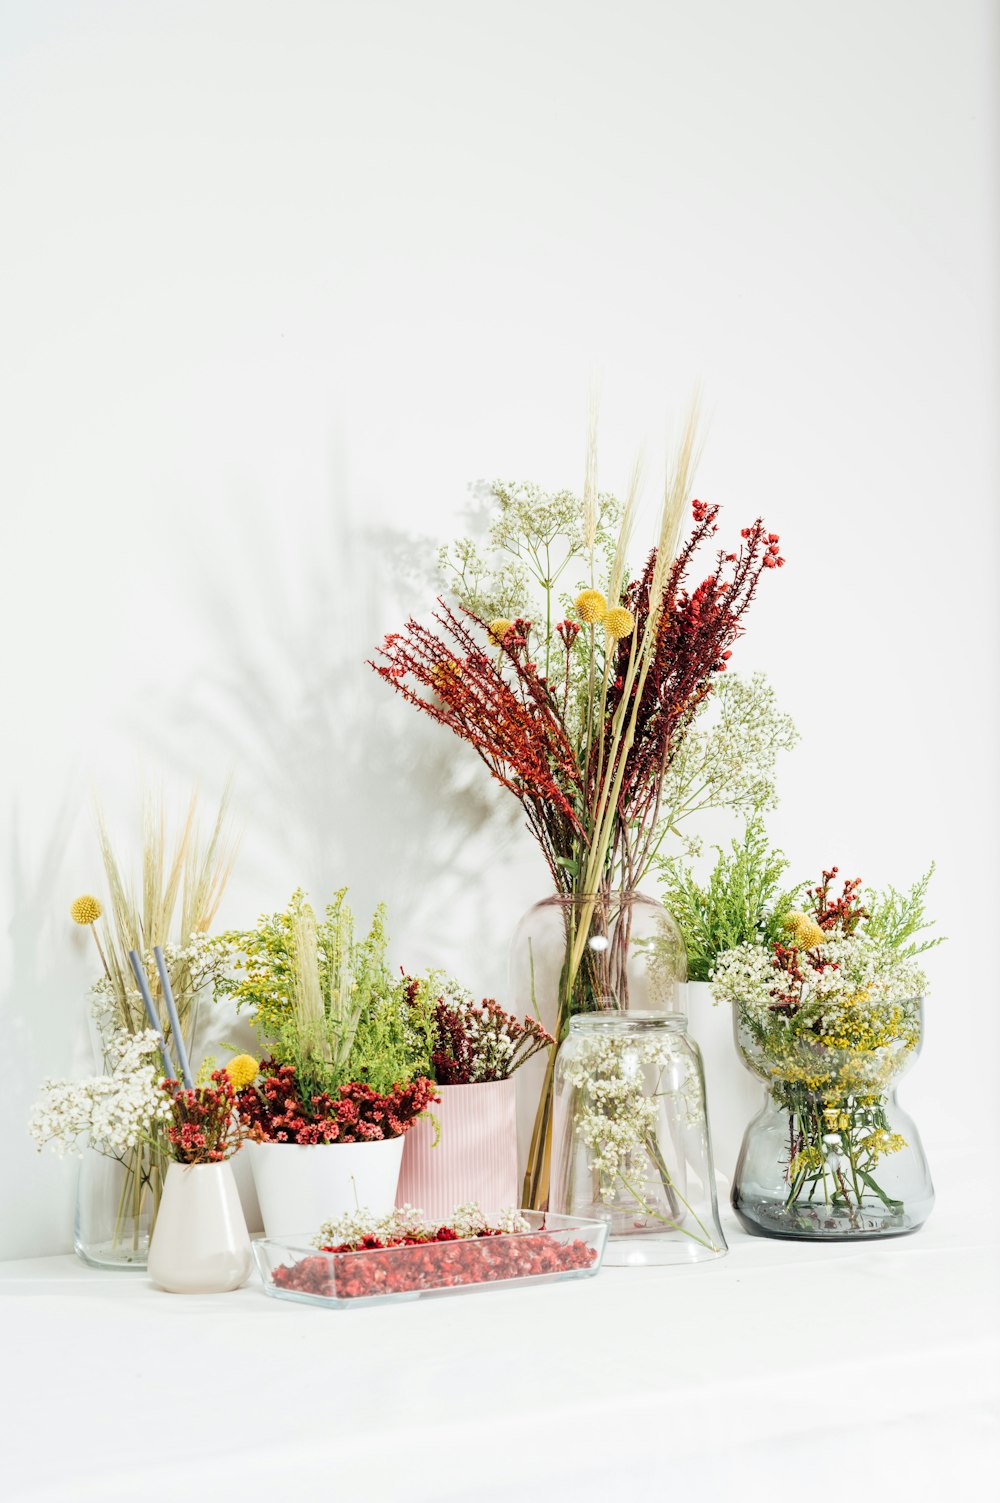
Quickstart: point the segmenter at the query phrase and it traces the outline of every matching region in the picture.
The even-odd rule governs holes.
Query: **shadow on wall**
[[[44,1077],[88,1073],[90,1066],[82,1001],[88,982],[86,936],[78,930],[75,945],[64,940],[70,926],[63,868],[65,855],[76,825],[79,801],[68,794],[41,837],[26,843],[41,853],[35,862],[26,858],[17,808],[11,811],[7,885],[9,909],[7,965],[0,1007],[0,1057],[14,1065],[6,1074],[0,1109],[0,1139],[9,1214],[0,1219],[0,1260],[65,1251],[71,1245],[76,1159],[58,1160],[49,1150],[39,1155],[27,1133],[28,1118]]]
[[[496,990],[504,984],[507,943],[518,909],[496,904],[496,874],[525,847],[518,807],[494,785],[472,751],[390,692],[365,664],[384,635],[412,609],[425,614],[435,598],[428,546],[401,533],[370,532],[354,526],[347,505],[337,505],[308,526],[259,503],[240,502],[240,527],[199,551],[188,629],[197,636],[203,668],[194,682],[142,696],[135,733],[149,745],[156,726],[155,755],[195,783],[206,768],[235,771],[237,806],[246,826],[235,887],[263,895],[233,921],[249,923],[266,903],[284,903],[295,885],[303,885],[318,904],[346,883],[359,916],[386,901],[395,958],[415,970],[434,964],[459,972],[469,985]]]

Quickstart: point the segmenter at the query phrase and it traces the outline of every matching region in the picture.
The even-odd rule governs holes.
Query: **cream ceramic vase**
[[[196,1165],[185,1165],[174,1162],[169,1166],[148,1256],[147,1272],[155,1285],[171,1293],[192,1294],[225,1292],[240,1288],[249,1277],[252,1266],[250,1242],[232,1169],[228,1162]]]
[[[457,1207],[474,1201],[488,1215],[518,1206],[516,1084],[514,1076],[502,1081],[435,1087],[441,1102],[431,1107],[431,1115],[419,1119],[406,1135],[396,1203],[420,1208],[431,1221],[447,1222]],[[435,1124],[432,1117],[437,1119],[439,1133],[435,1147]]]
[[[394,1208],[405,1139],[398,1137],[369,1142],[305,1145],[282,1143],[247,1144],[265,1234],[270,1238],[311,1240],[325,1221],[363,1208],[377,1214],[387,1214]]]
[[[765,1094],[760,1083],[747,1073],[735,1040],[732,1011],[728,1005],[713,1003],[710,983],[688,982],[688,1031],[700,1048],[704,1070],[709,1127],[716,1174],[724,1179],[727,1192],[731,1188],[746,1126],[762,1107]]]

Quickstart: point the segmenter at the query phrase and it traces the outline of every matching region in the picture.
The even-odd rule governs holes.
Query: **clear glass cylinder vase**
[[[523,917],[513,937],[510,960],[510,994],[516,1012],[534,1015],[560,1044],[575,1016],[611,1011],[658,1016],[686,1014],[687,970],[685,943],[676,922],[659,902],[635,891],[604,890],[590,895],[555,894],[533,906]],[[524,1207],[545,1209],[549,1192],[555,1050],[536,1056],[518,1072],[518,1145]]]
[[[752,1017],[736,1008],[735,1036],[744,1064],[766,1085],[765,1103],[746,1129],[733,1180],[732,1205],[743,1227],[752,1233],[777,1237],[838,1241],[901,1235],[922,1226],[933,1208],[934,1194],[929,1168],[915,1123],[897,1102],[897,1082],[916,1057],[922,1038],[922,1000],[912,1000],[869,1010],[867,1025],[870,1036],[885,1040],[877,1047],[836,1047],[810,1033],[790,1034],[779,1048],[765,1042]]]
[[[719,1257],[727,1251],[719,1220],[701,1061],[696,1045],[688,1038],[684,1014],[647,1015],[607,1012],[573,1017],[555,1067],[552,1173],[549,1208],[559,1213],[598,1218],[610,1223],[606,1261],[612,1264],[687,1263]]]
[[[144,1270],[147,1265],[148,1251],[169,1163],[169,1159],[161,1143],[141,1142],[121,1154],[106,1152],[99,1141],[84,1148],[78,1176],[73,1245],[78,1256],[89,1265],[100,1268]],[[116,1052],[107,1020],[98,1018],[92,1010],[88,1023],[96,1074],[111,1072]]]
[[[142,1143],[123,1158],[112,1157],[89,1147],[84,1150],[78,1183],[74,1236],[75,1251],[83,1261],[94,1267],[145,1270],[149,1246],[160,1202],[168,1162],[161,1149]]]

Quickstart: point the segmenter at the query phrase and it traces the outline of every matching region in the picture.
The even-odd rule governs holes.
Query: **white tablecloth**
[[[144,1275],[96,1273],[69,1256],[0,1264],[4,1379],[0,1489],[4,1503],[177,1503],[186,1497],[293,1502],[296,1498],[443,1503],[447,1500],[752,1499],[800,1495],[814,1503],[851,1497],[957,1498],[998,1461],[997,1225],[957,1190],[945,1198],[924,1231],[891,1243],[803,1245],[745,1237],[726,1216],[729,1257],[701,1267],[603,1271],[597,1279],[544,1288],[495,1291],[348,1311],[323,1310],[267,1299],[256,1281],[236,1294],[182,1298],[155,1291]]]

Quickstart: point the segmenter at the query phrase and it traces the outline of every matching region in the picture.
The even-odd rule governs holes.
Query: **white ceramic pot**
[[[441,1130],[435,1147],[435,1124],[428,1116],[418,1120],[406,1135],[396,1204],[419,1208],[432,1220],[443,1222],[449,1220],[457,1207],[475,1201],[488,1215],[518,1206],[516,1083],[513,1077],[503,1081],[435,1087],[441,1102],[430,1108]]]
[[[384,1215],[394,1208],[404,1145],[403,1136],[371,1142],[307,1145],[268,1143],[247,1145],[265,1232],[268,1237],[310,1241],[325,1221],[362,1208]]]
[[[232,1169],[228,1162],[196,1165],[174,1163],[170,1164],[148,1254],[148,1274],[155,1284],[168,1292],[187,1294],[222,1292],[240,1288],[249,1277],[252,1266],[250,1242]]]
[[[744,1066],[734,1041],[732,1011],[728,1005],[713,1003],[709,982],[688,982],[689,1034],[697,1043],[703,1059],[710,1135],[716,1172],[730,1188],[745,1129],[764,1104],[764,1087]]]

